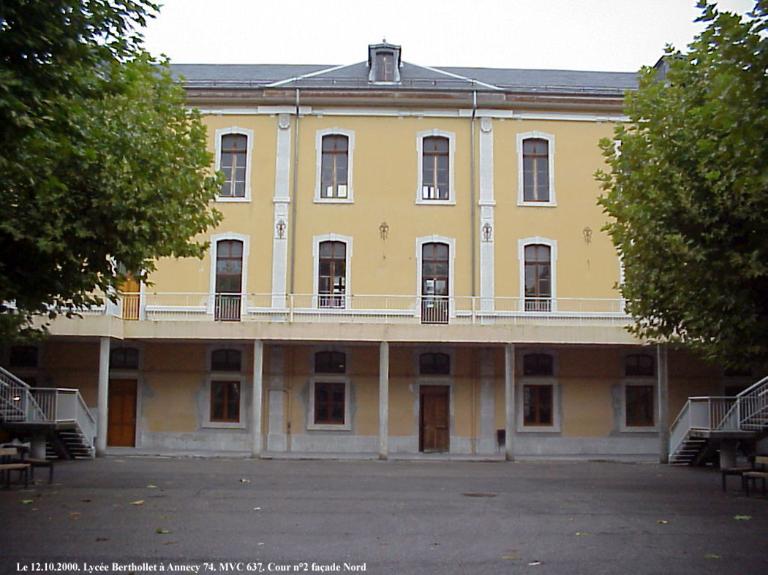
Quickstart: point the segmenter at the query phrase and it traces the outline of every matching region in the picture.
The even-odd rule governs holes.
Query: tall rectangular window
[[[444,243],[425,243],[422,248],[422,323],[448,323],[449,307],[449,274],[450,270],[449,255],[449,246]]]
[[[375,82],[395,82],[395,56],[393,52],[385,51],[381,51],[375,54]]]
[[[319,243],[318,290],[318,307],[345,308],[346,276],[346,243],[338,241],[327,241]]]
[[[449,200],[449,162],[450,158],[449,151],[449,139],[444,137],[433,136],[423,138],[422,145],[422,200]]]
[[[655,423],[654,416],[654,385],[625,385],[625,423],[626,427],[653,427]]]
[[[221,189],[220,196],[226,198],[245,198],[246,192],[247,136],[243,134],[226,134],[221,137],[220,164],[220,169],[224,174],[225,179]]]
[[[349,148],[349,139],[346,135],[330,134],[322,137],[321,180],[320,197],[324,199],[332,198],[345,199],[349,197],[348,178]]]
[[[320,425],[345,425],[345,399],[346,384],[342,382],[324,382],[318,381],[314,383],[314,423]]]
[[[549,144],[547,140],[538,138],[528,138],[523,141],[523,198],[525,202],[550,202],[549,152]]]
[[[240,319],[243,262],[243,242],[236,240],[219,240],[216,245],[216,276],[215,291],[216,303],[215,316],[216,320],[235,321]]]
[[[553,386],[545,384],[543,385],[524,385],[523,390],[523,422],[525,426],[553,426]]]
[[[238,423],[240,419],[240,381],[211,381],[211,401],[210,422]]]
[[[525,245],[524,252],[525,294],[525,311],[551,311],[551,250],[549,246],[538,244]]]

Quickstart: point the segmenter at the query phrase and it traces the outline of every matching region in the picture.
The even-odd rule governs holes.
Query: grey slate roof
[[[431,68],[404,62],[400,70],[401,83],[394,85],[369,84],[367,62],[360,62],[344,66],[323,65],[225,64],[175,64],[171,66],[175,75],[183,75],[189,87],[230,87],[234,88],[269,87],[330,89],[380,89],[465,90],[497,90],[527,92],[536,92],[620,94],[637,88],[637,73],[586,71],[484,68],[456,67]]]

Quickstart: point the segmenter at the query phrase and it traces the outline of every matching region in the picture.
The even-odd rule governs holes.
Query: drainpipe
[[[297,205],[298,201],[297,194],[299,159],[299,135],[300,101],[300,91],[297,87],[295,94],[295,114],[296,116],[294,124],[294,151],[292,171],[293,172],[291,198],[291,225],[289,226],[290,254],[290,266],[289,289],[291,308],[293,303],[293,297],[295,293],[295,264],[296,242],[297,212]]]
[[[473,301],[477,294],[476,287],[476,224],[475,220],[476,216],[475,195],[475,124],[477,105],[477,91],[473,89],[473,94],[472,111],[470,127],[471,136],[470,149],[470,207],[471,259],[471,294]]]

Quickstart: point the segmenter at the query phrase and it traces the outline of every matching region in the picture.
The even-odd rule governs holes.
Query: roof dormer
[[[368,50],[369,82],[378,84],[379,83],[391,84],[400,82],[401,52],[401,46],[387,43],[385,39],[382,43],[369,45]]]

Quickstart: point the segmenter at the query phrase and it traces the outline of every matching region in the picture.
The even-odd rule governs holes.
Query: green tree
[[[759,0],[747,18],[718,10],[714,4],[699,3],[706,29],[694,38],[686,54],[669,48],[660,66],[641,69],[639,89],[627,95],[626,110],[630,121],[615,130],[620,147],[604,139],[600,144],[610,169],[596,173],[604,191],[599,201],[610,218],[606,228],[623,259],[625,275],[621,289],[635,322],[632,330],[639,336],[660,341],[681,342],[726,365],[765,365],[768,354],[768,81],[767,0]]]
[[[144,0],[4,0],[0,5],[0,259],[0,338],[29,325],[33,315],[55,315],[55,310],[73,311],[100,301],[95,293],[107,293],[125,278],[119,270],[129,270],[143,280],[154,270],[156,258],[202,256],[207,245],[192,239],[220,220],[220,215],[209,206],[217,191],[217,178],[210,172],[211,156],[206,151],[206,134],[199,115],[185,109],[183,88],[172,78],[167,61],[156,61],[142,49],[141,27],[156,13],[157,5]],[[1,302],[15,302],[15,311]]]

